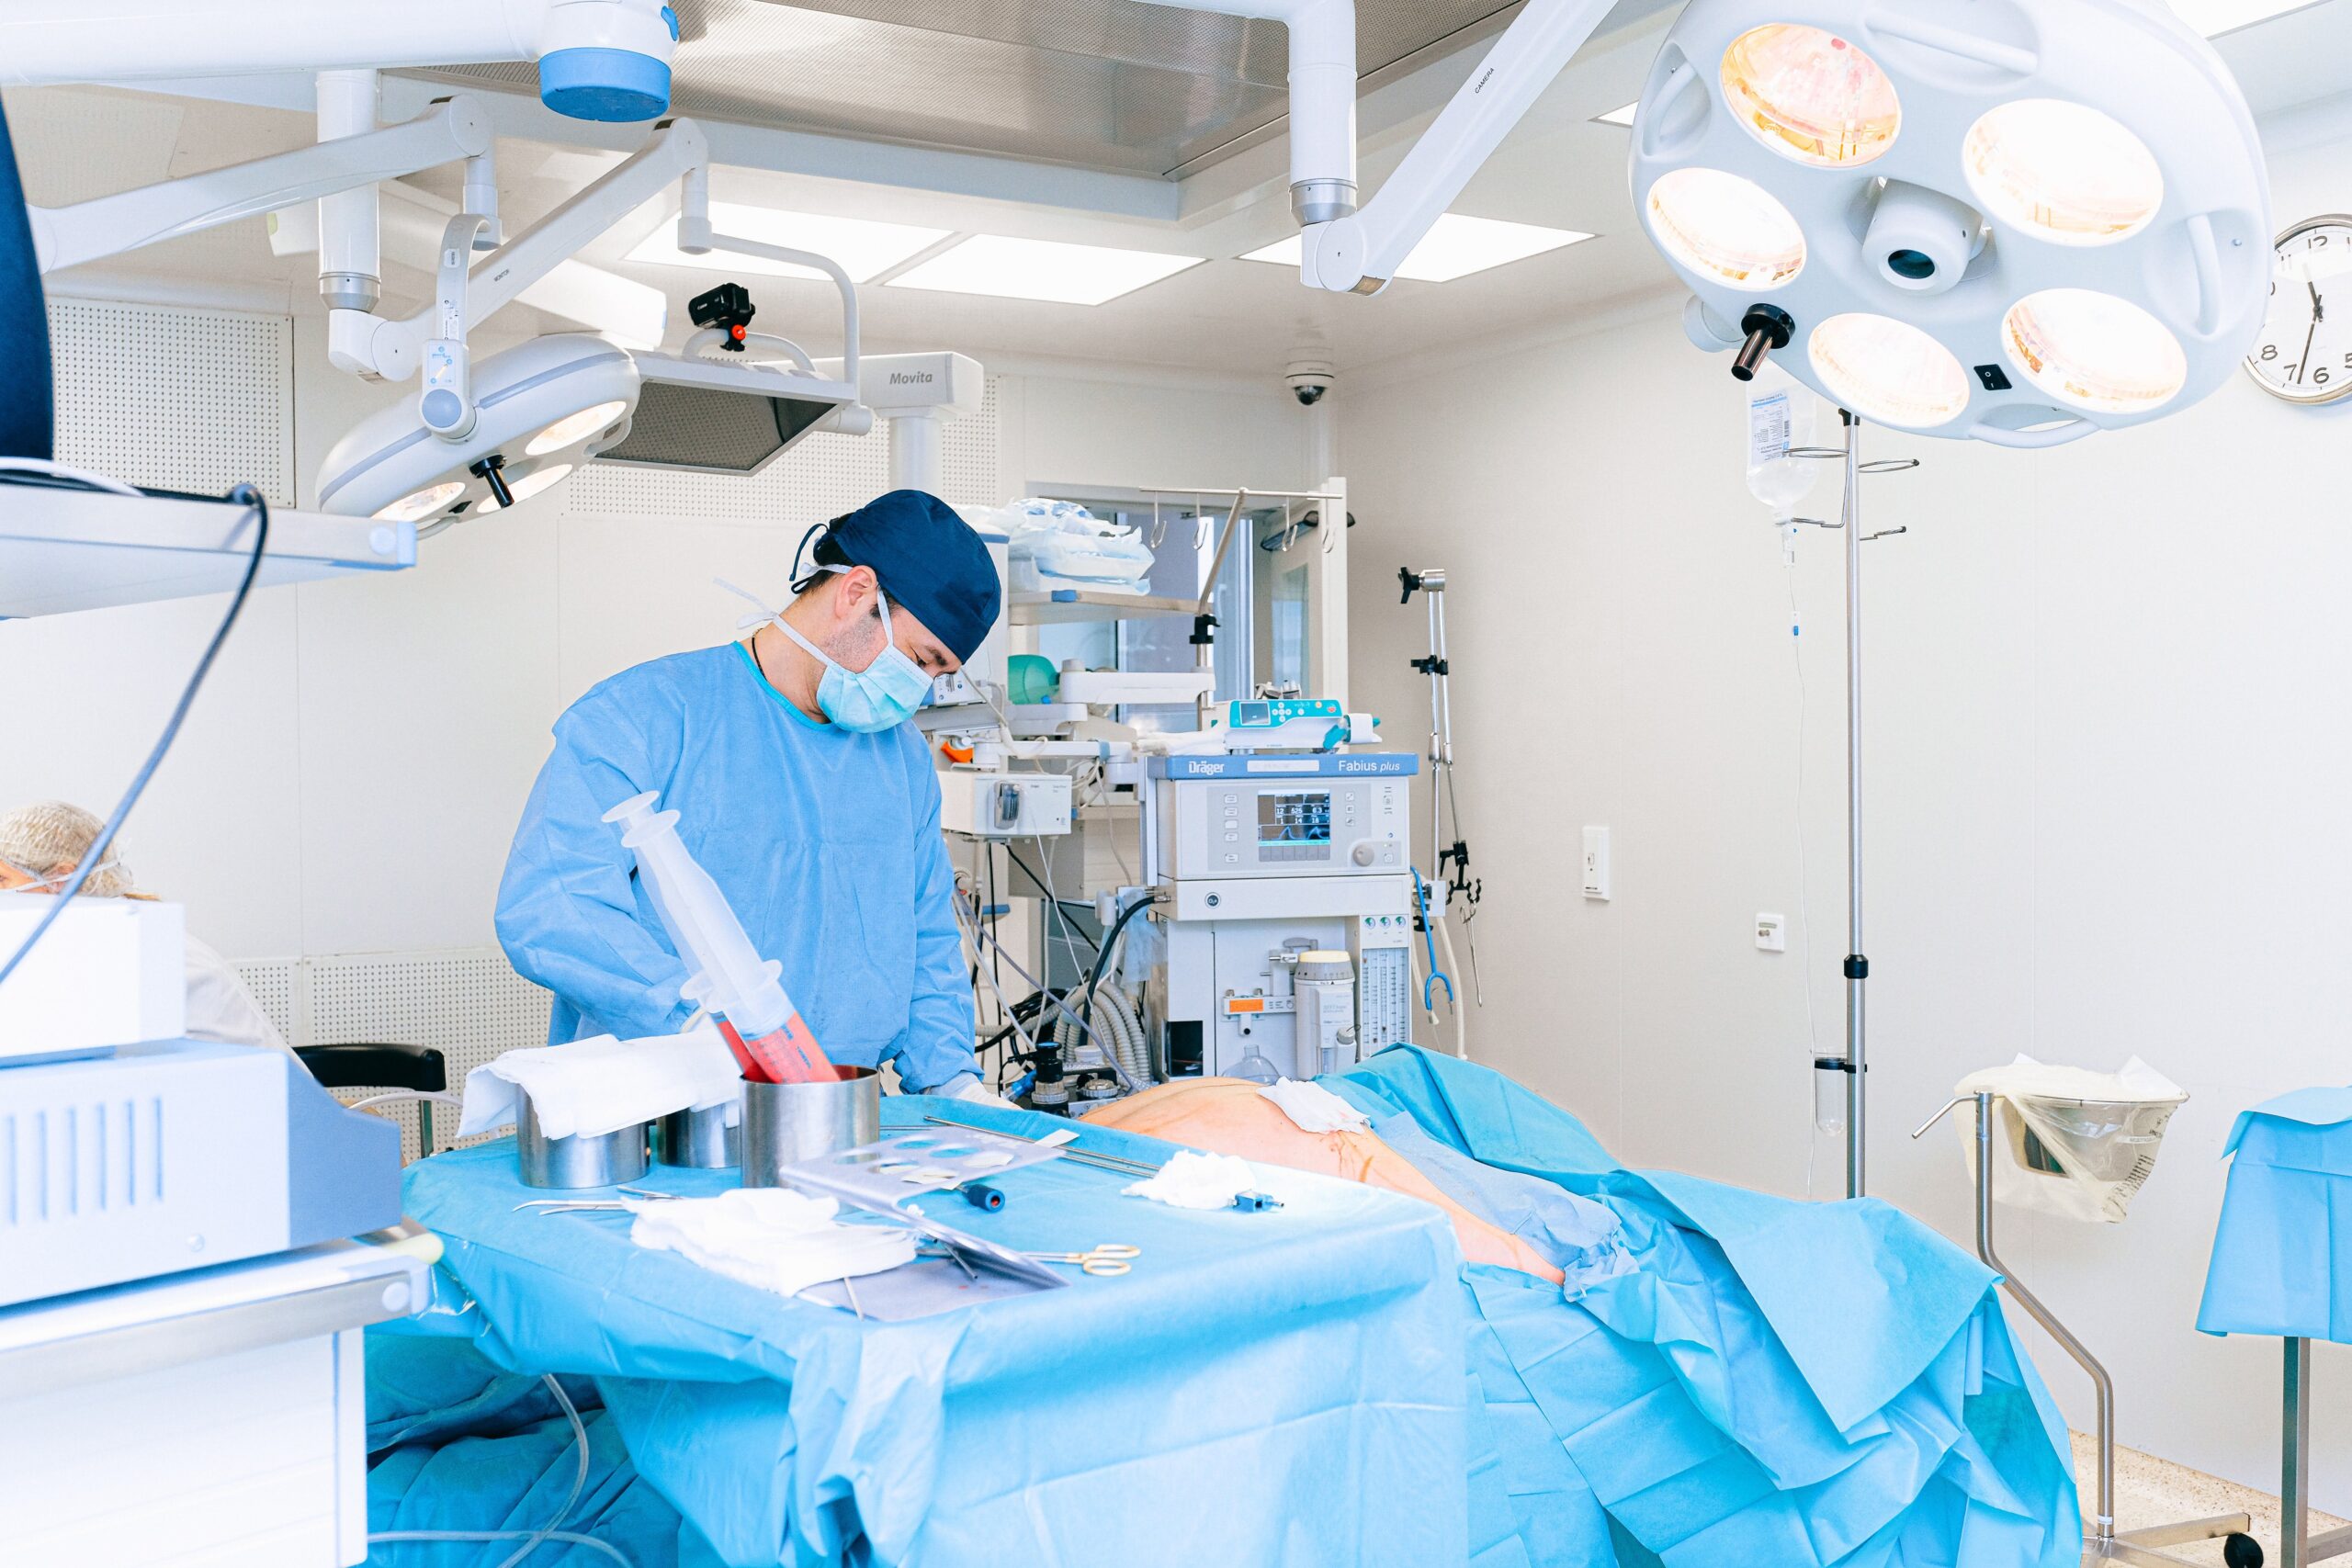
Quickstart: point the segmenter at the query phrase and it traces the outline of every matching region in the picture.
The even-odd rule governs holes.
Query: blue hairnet
[[[979,535],[944,502],[921,490],[891,491],[823,526],[813,554],[819,566],[867,567],[874,570],[887,597],[913,615],[961,660],[969,660],[993,626],[1001,609],[1001,590],[996,569]]]

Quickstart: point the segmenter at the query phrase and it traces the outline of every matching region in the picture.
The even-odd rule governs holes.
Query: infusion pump
[[[1346,953],[1353,968],[1352,1060],[1409,1040],[1415,900],[1408,855],[1409,788],[1419,760],[1403,754],[1174,757],[1152,764],[1151,808],[1165,942],[1147,991],[1147,1012],[1166,1031],[1167,1058],[1173,1076],[1231,1076],[1255,1055],[1286,1077],[1308,1077],[1317,1069],[1299,1050],[1297,967],[1304,953]]]

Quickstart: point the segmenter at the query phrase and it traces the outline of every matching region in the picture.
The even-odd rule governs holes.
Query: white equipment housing
[[[183,1039],[185,930],[176,907],[97,899],[67,907],[0,990],[0,1562],[238,1564],[240,1568],[307,1568],[362,1562],[368,1552],[363,1326],[419,1311],[430,1290],[425,1257],[348,1239],[401,1224],[400,1131],[394,1122],[340,1106],[288,1053]],[[0,924],[0,951],[14,951],[52,899],[17,898]],[[117,1034],[168,1030],[114,1048]]]
[[[942,773],[942,825],[944,831],[979,838],[1058,837],[1071,829],[1072,780],[1066,774],[1051,773],[972,772],[958,769]]]
[[[0,1070],[9,1064],[95,1054],[151,1040],[177,1038],[185,1032],[186,940],[184,910],[174,903],[80,898],[64,909],[0,993]],[[53,906],[45,898],[13,898],[0,906],[0,953],[15,953]]]
[[[1151,763],[1151,820],[1164,946],[1147,987],[1147,1013],[1165,1029],[1171,1076],[1230,1076],[1253,1054],[1292,1075],[1300,1057],[1295,971],[1301,953],[1345,952],[1354,965],[1354,1059],[1410,1040],[1414,892],[1408,864],[1409,787],[1419,760],[1408,755],[1354,753],[1334,755],[1250,755],[1162,758]]]

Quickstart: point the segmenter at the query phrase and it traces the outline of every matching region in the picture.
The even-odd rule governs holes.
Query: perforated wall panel
[[[292,960],[257,960],[237,963],[232,966],[258,1006],[289,1044],[299,1043],[296,1000],[298,982],[298,964]]]
[[[862,504],[888,488],[888,428],[878,420],[873,433],[861,438],[823,433],[808,437],[758,474],[747,478],[680,473],[609,464],[592,464],[556,491],[567,515],[625,517],[656,527],[662,521],[733,524],[798,530]],[[943,498],[958,506],[993,506],[1001,502],[999,472],[998,382],[990,378],[979,411],[947,423],[943,442]]]
[[[143,486],[217,495],[243,481],[255,484],[277,504],[293,504],[292,333],[288,317],[54,298],[48,308],[55,371],[58,457],[64,463],[90,468]]]
[[[233,965],[289,1044],[393,1043],[435,1047],[445,1053],[450,1093],[458,1094],[466,1073],[506,1050],[546,1044],[551,998],[516,974],[499,949],[331,956],[300,961],[255,960]],[[381,1108],[402,1130],[404,1160],[419,1156],[419,1126],[414,1103]],[[449,1148],[459,1114],[454,1106],[435,1108],[435,1147]],[[335,1091],[347,1103],[380,1091],[361,1088]]]

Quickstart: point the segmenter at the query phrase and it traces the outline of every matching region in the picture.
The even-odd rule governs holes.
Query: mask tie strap
[[[781,626],[784,623],[781,612],[770,606],[758,595],[721,578],[713,577],[712,581],[714,585],[758,607],[759,614],[743,615],[737,624],[738,631],[749,631],[772,622]]]

